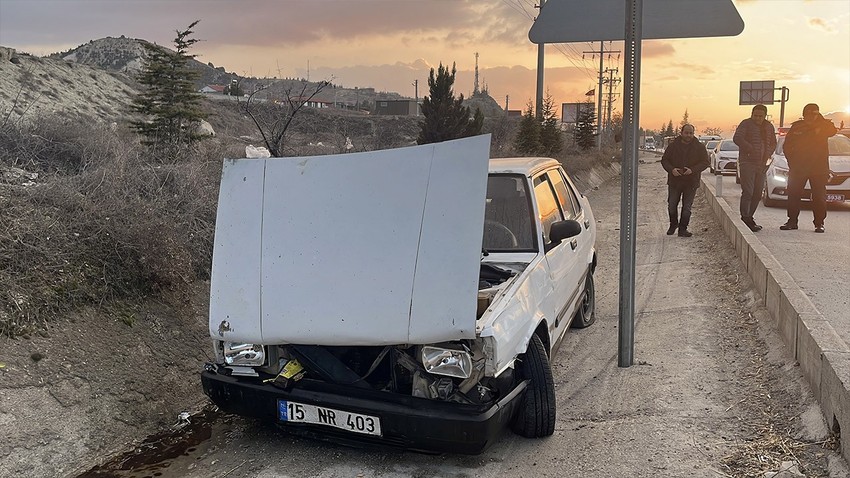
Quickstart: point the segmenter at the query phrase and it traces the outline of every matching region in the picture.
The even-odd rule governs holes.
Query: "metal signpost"
[[[774,80],[763,80],[761,81],[741,81],[739,91],[739,105],[754,105],[758,104],[771,105],[775,102],[774,96],[776,90],[780,90],[780,127],[784,127],[785,104],[790,98],[789,89],[784,86],[776,88]]]
[[[637,196],[637,140],[639,124],[639,105],[641,41],[645,39],[733,36],[743,32],[744,23],[731,0],[701,0],[695,1],[667,0],[548,0],[529,32],[529,39],[536,44],[612,40],[625,40],[625,60],[623,103],[623,126],[624,134],[622,166],[621,208],[618,366],[629,367],[633,364],[634,348],[634,305]]]

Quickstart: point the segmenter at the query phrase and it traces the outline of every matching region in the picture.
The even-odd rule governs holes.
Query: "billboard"
[[[762,104],[766,105],[774,103],[774,80],[765,80],[763,81],[741,81],[739,93],[739,105],[751,105]]]
[[[576,123],[580,109],[581,108],[586,108],[587,110],[594,111],[595,107],[593,103],[584,102],[582,103],[562,103],[562,123]]]

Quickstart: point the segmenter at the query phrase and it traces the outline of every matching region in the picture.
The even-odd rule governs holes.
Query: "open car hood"
[[[378,345],[431,343],[475,336],[476,307],[489,155],[489,135],[401,149],[328,156],[224,160],[214,241],[209,323],[211,336],[224,340],[267,344],[288,343],[326,345]]]

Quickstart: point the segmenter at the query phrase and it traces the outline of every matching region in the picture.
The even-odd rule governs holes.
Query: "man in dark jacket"
[[[766,121],[767,108],[760,104],[753,107],[751,117],[744,120],[738,125],[733,137],[733,141],[739,148],[738,166],[742,192],[739,207],[742,221],[755,233],[763,228],[754,222],[754,214],[757,208],[764,186],[764,178],[767,162],[776,146],[775,132],[772,124]]]
[[[788,196],[787,214],[789,220],[779,228],[785,230],[797,230],[802,192],[807,181],[810,185],[815,232],[820,233],[825,232],[824,225],[826,214],[826,184],[830,173],[829,161],[828,138],[838,132],[832,122],[821,115],[817,104],[807,104],[803,110],[803,119],[793,123],[786,136],[783,148],[788,163],[789,171],[787,192]]]
[[[696,140],[694,136],[695,131],[692,125],[687,124],[681,127],[680,136],[674,139],[664,151],[661,162],[662,166],[668,173],[668,210],[670,225],[666,235],[671,235],[678,229],[679,237],[691,237],[692,233],[688,230],[691,214],[691,210],[696,191],[699,185],[699,174],[709,166],[709,162],[706,149],[703,144]],[[681,199],[682,204],[681,217],[678,212],[678,205]]]

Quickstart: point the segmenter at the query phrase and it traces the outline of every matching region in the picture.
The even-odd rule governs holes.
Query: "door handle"
[[[577,241],[576,239],[572,239],[570,242],[571,249],[574,250],[577,248]]]

